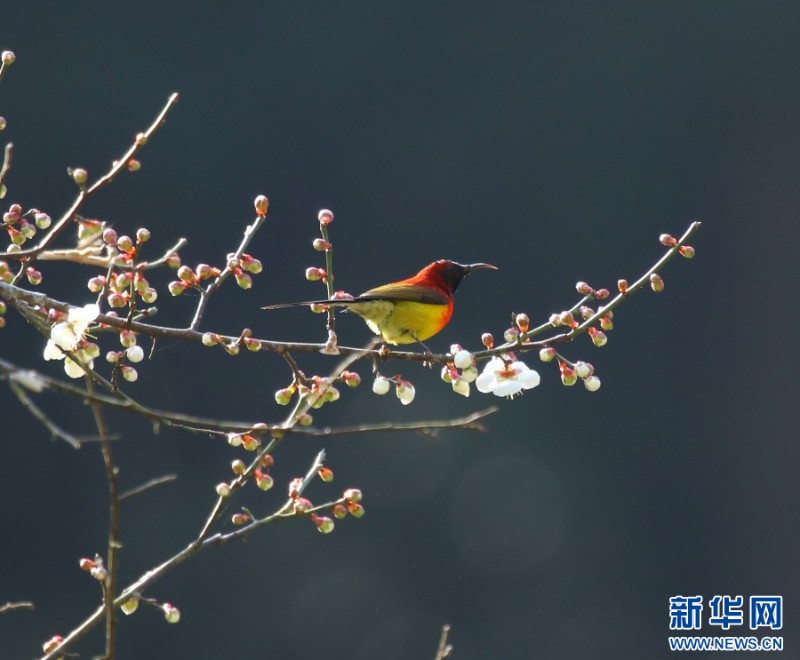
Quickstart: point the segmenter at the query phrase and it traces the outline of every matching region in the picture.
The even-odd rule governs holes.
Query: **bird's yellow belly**
[[[396,345],[401,344],[408,344],[424,341],[436,334],[448,321],[452,312],[449,306],[408,301],[397,301],[377,300],[360,302],[348,306],[350,310],[362,317],[373,332],[381,336],[388,343]]]

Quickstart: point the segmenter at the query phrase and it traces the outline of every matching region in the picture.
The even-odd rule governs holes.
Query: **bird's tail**
[[[280,309],[296,307],[302,307],[316,305],[340,306],[349,304],[353,302],[352,300],[329,300],[325,299],[323,300],[318,300],[298,302],[286,303],[270,305],[261,307],[261,309],[268,310]]]

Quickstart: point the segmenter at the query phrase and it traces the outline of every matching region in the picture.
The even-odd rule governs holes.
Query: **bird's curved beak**
[[[468,264],[462,266],[466,274],[473,271],[485,269],[498,270],[498,267],[490,264],[482,263],[476,263],[472,264]]]

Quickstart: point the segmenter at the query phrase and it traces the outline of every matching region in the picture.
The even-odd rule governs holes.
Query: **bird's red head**
[[[436,287],[451,295],[454,293],[465,276],[474,270],[489,269],[497,270],[497,267],[486,263],[462,264],[448,260],[438,260],[425,267],[412,279],[417,283]]]

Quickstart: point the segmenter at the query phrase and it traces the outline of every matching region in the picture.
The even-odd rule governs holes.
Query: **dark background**
[[[270,196],[270,217],[250,248],[266,265],[250,293],[229,285],[213,300],[203,327],[230,334],[251,326],[260,338],[320,341],[323,321],[302,310],[262,313],[259,305],[320,296],[323,287],[303,280],[304,267],[321,263],[311,247],[319,207],[333,208],[337,286],[355,292],[405,276],[436,258],[496,263],[500,272],[474,274],[459,291],[455,319],[429,346],[443,352],[453,340],[478,349],[480,332],[503,333],[511,311],[526,311],[536,323],[573,303],[577,279],[612,288],[619,277],[635,278],[663,253],[656,237],[702,219],[695,260],[669,263],[664,294],[643,293],[621,308],[605,349],[580,340],[566,354],[593,362],[604,385],[597,394],[561,387],[556,367],[525,358],[543,374],[541,387],[510,403],[480,394],[459,398],[432,372],[404,362],[386,366],[414,382],[418,399],[408,408],[370,393],[368,365],[360,365],[365,384],[315,415],[318,425],[448,418],[499,403],[487,434],[448,431],[435,439],[389,434],[318,440],[288,438],[276,455],[274,493],[249,488],[239,502],[266,514],[323,446],[338,477],[332,486],[315,485],[308,496],[321,502],[351,485],[363,488],[367,515],[324,537],[303,520],[271,527],[240,543],[205,552],[155,584],[146,595],[177,604],[184,618],[174,627],[149,608],[121,622],[119,657],[433,658],[441,624],[452,623],[456,658],[667,658],[668,600],[672,595],[777,594],[785,597],[785,657],[798,657],[797,394],[797,221],[800,155],[799,7],[795,2],[402,2],[60,3],[16,2],[2,10],[0,45],[18,58],[0,87],[0,110],[10,123],[1,137],[17,146],[6,200],[60,214],[76,193],[65,167],[84,166],[96,177],[147,126],[172,90],[182,97],[167,123],[142,153],[142,172],[124,175],[90,201],[85,212],[129,233],[144,225],[153,231],[152,256],[186,235],[185,263],[220,263],[239,241],[257,193]],[[45,638],[72,630],[99,602],[98,586],[77,568],[77,558],[104,551],[106,491],[99,451],[53,443],[6,389],[0,389],[0,601],[32,599],[37,610],[0,616],[0,658],[31,658]],[[123,489],[174,470],[181,480],[124,504],[120,581],[129,582],[182,547],[198,532],[235,450],[214,439],[152,428],[135,418],[109,414]],[[291,375],[274,354],[227,356],[221,351],[164,342],[128,392],[150,405],[225,418],[276,421],[283,416],[272,395]],[[44,342],[11,310],[0,336],[0,356],[61,376],[60,365],[41,361]],[[79,306],[92,300],[84,285],[94,269],[42,264],[44,292]],[[42,394],[36,401],[73,433],[93,433],[90,411],[77,403]],[[187,325],[195,299],[168,297],[164,272],[155,275],[162,324]],[[370,334],[356,317],[340,319],[341,343],[358,346]],[[331,361],[298,357],[307,373],[326,373]],[[88,658],[102,647],[97,633],[78,648]],[[725,634],[705,624],[703,635]]]

